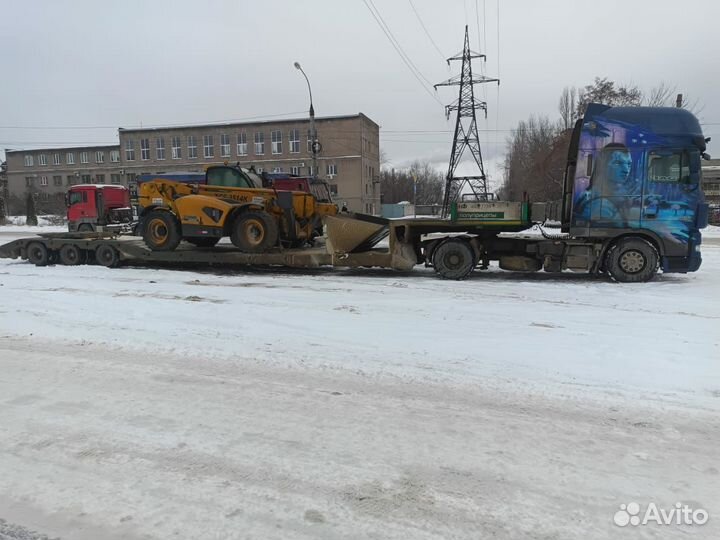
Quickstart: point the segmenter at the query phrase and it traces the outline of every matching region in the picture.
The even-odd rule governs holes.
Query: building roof
[[[20,153],[46,151],[48,152],[59,151],[86,151],[100,149],[120,150],[120,146],[119,143],[115,145],[95,145],[83,146],[61,147],[48,147],[36,148],[14,149],[5,149],[5,153]]]
[[[124,128],[120,127],[118,130],[124,133],[161,131],[172,130],[178,130],[198,128],[232,127],[237,126],[275,124],[281,123],[304,122],[310,122],[309,116],[300,118],[295,118],[255,121],[237,121],[220,123],[173,125],[142,128]],[[340,115],[334,116],[316,117],[314,121],[319,122],[337,120],[346,120],[360,118],[364,118],[379,128],[379,125],[373,121],[363,113],[359,113],[352,115]]]

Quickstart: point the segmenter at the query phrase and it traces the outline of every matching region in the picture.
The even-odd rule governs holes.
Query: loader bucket
[[[389,234],[389,220],[363,214],[350,214],[325,215],[325,224],[327,228],[327,240],[330,251],[334,252],[355,253],[369,250]]]

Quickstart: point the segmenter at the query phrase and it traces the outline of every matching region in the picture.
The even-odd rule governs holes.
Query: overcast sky
[[[596,75],[648,89],[664,81],[704,107],[699,115],[707,134],[720,141],[720,30],[720,3],[714,0],[648,1],[520,0],[373,0],[380,16],[421,75],[414,76],[383,32],[364,0],[184,1],[2,0],[0,14],[0,57],[3,66],[0,88],[0,149],[117,142],[117,126],[127,127],[304,115],[308,107],[307,87],[292,62],[299,61],[310,78],[317,116],[364,113],[381,126],[381,146],[392,166],[402,166],[412,159],[427,159],[444,168],[449,156],[454,118],[447,122],[441,104],[455,100],[457,88],[433,91],[427,82],[438,83],[459,72],[459,62],[449,68],[443,59],[462,50],[464,26],[469,25],[472,48],[488,55],[485,72],[502,80],[477,91],[488,99],[488,120],[480,119],[481,143],[494,173],[510,128],[534,113],[557,117],[557,102],[563,87],[590,84]]]

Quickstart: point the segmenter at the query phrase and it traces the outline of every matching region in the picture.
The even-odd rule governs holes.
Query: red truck
[[[106,228],[115,226],[130,225],[133,221],[133,214],[130,202],[130,192],[125,186],[97,184],[81,184],[69,188],[66,198],[67,208],[68,230],[72,232],[87,232],[96,231],[100,227]]]

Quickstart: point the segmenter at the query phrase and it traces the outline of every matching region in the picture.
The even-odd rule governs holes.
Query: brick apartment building
[[[7,203],[10,213],[19,213],[24,206],[26,192],[36,193],[40,209],[46,208],[49,212],[64,206],[64,196],[68,186],[81,183],[108,183],[121,184],[123,179],[120,173],[120,155],[119,146],[93,146],[82,147],[24,150],[6,150],[7,184],[8,199]]]
[[[702,174],[703,178],[702,187],[706,198],[706,202],[713,207],[720,208],[720,159],[713,159],[708,161],[703,162],[702,169]]]
[[[202,172],[207,165],[238,162],[245,167],[254,166],[258,171],[281,172],[302,175],[313,175],[309,118],[273,121],[135,129],[119,128],[120,145],[22,150],[6,150],[8,206],[11,213],[21,212],[27,192],[37,193],[37,200],[49,207],[57,207],[62,201],[68,186],[79,183],[109,183],[126,185],[139,174],[182,171]],[[380,210],[379,164],[379,126],[362,113],[356,115],[316,118],[316,127],[322,148],[318,156],[318,176],[328,182],[335,198],[339,203],[346,202],[350,210],[377,214]]]

